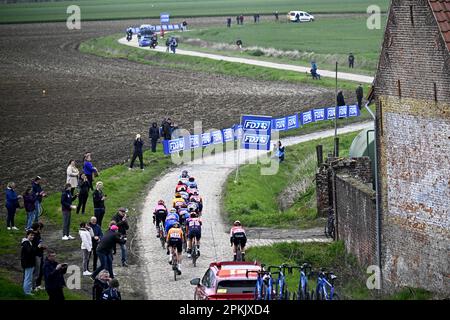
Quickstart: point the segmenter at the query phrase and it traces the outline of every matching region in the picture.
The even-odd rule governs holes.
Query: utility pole
[[[338,112],[335,112],[335,116],[334,123],[335,127],[334,140],[334,155],[336,158],[338,154],[337,151],[337,145],[336,147],[337,139],[337,120]],[[336,106],[337,108],[337,103],[338,85],[338,63],[336,60],[335,79],[335,92]],[[334,110],[338,111],[337,109]]]

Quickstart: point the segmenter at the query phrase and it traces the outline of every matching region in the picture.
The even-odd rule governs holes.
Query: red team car
[[[254,300],[255,294],[256,281],[257,277],[256,273],[249,273],[247,278],[247,270],[261,270],[261,265],[254,262],[236,262],[228,261],[226,262],[217,262],[211,263],[208,269],[202,279],[198,278],[192,279],[190,283],[196,286],[194,294],[194,300]]]

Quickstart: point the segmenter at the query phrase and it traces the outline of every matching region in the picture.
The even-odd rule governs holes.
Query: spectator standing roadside
[[[363,89],[361,84],[360,83],[356,90],[356,94],[358,106],[358,107],[361,111],[362,105],[363,93]]]
[[[96,251],[98,246],[98,244],[101,240],[103,236],[103,233],[100,226],[97,223],[97,219],[94,215],[94,217],[91,217],[89,225],[93,233],[92,240],[92,249],[91,253],[93,256],[93,266],[92,270],[96,270],[97,268],[97,261],[98,259]]]
[[[349,67],[350,68],[354,68],[354,62],[355,58],[353,54],[354,53],[350,53],[348,57]]]
[[[116,222],[116,224],[119,229],[118,231],[121,236],[121,238],[125,240],[126,242],[126,236],[128,228],[129,230],[129,225],[127,219],[127,209],[123,208],[119,208],[118,213],[114,216],[112,220]],[[126,243],[124,242],[125,243],[120,243],[121,251],[121,258],[122,266],[124,267],[128,267],[127,260],[127,254]]]
[[[254,23],[257,23],[257,15],[255,14],[253,15],[254,21]]]
[[[87,178],[90,184],[90,189],[93,190],[93,177],[94,175],[98,175],[98,171],[96,167],[94,167],[91,161],[92,161],[91,154],[90,152],[89,152],[85,154],[84,159],[83,171]]]
[[[162,129],[164,140],[171,140],[171,127],[172,125],[171,120],[170,118],[166,118],[168,119],[164,121],[163,120]]]
[[[69,240],[76,239],[70,235],[71,214],[71,210],[76,208],[76,206],[72,205],[72,203],[77,197],[77,195],[73,196],[72,197],[71,190],[71,184],[67,183],[62,193],[61,198],[61,202],[63,218],[63,235],[62,240]]]
[[[33,193],[35,193],[37,197],[35,205],[35,215],[34,222],[38,222],[38,220],[40,213],[42,209],[42,203],[43,199],[46,195],[46,194],[43,190],[41,184],[41,180],[42,180],[40,176],[37,176],[36,178],[32,180],[32,189]]]
[[[97,219],[97,224],[101,227],[102,222],[105,212],[105,205],[104,203],[107,198],[107,196],[103,194],[103,183],[100,181],[96,183],[96,189],[93,194],[94,211],[94,215]]]
[[[42,284],[44,260],[44,251],[48,248],[44,244],[42,238],[42,231],[44,227],[42,222],[33,223],[31,228],[34,233],[34,237],[32,243],[34,249],[35,257],[35,266],[33,274],[33,290],[37,291],[45,288],[40,285]]]
[[[112,301],[121,300],[121,295],[119,289],[119,283],[117,279],[111,279],[108,283],[109,283],[109,285],[108,289],[105,290],[102,295],[102,300]]]
[[[32,188],[28,187],[23,195],[24,207],[27,214],[27,221],[25,229],[28,230],[31,228],[35,217],[35,212],[36,208],[35,203],[37,198],[36,194],[32,192]]]
[[[76,167],[76,163],[75,160],[71,159],[69,162],[66,172],[67,177],[65,182],[71,184],[71,193],[73,197],[76,187],[77,189],[78,183],[79,171]]]
[[[85,209],[87,201],[89,196],[90,184],[85,174],[83,173],[80,178],[79,181],[78,205],[77,206],[76,213],[79,214],[80,210],[80,208],[83,215],[85,214]]]
[[[112,225],[108,231],[105,234],[98,245],[97,250],[97,254],[99,258],[100,262],[100,266],[95,270],[91,276],[91,278],[95,280],[95,278],[101,270],[106,269],[109,273],[111,278],[115,278],[114,277],[112,262],[112,252],[115,247],[117,243],[121,244],[125,242],[121,237],[117,230],[119,229],[116,225]]]
[[[337,97],[337,106],[344,106],[346,105],[345,100],[343,94],[343,92],[341,91],[339,91]]]
[[[240,15],[240,24],[243,25],[244,20],[244,16],[242,15]]]
[[[21,248],[21,265],[24,271],[23,284],[23,290],[26,295],[32,295],[33,273],[35,265],[35,253],[33,248],[32,241],[34,237],[34,234],[32,230],[28,230],[26,233],[26,237],[22,239]]]
[[[18,229],[15,225],[15,221],[14,221],[17,208],[21,207],[20,206],[18,201],[22,196],[18,195],[15,191],[16,185],[14,182],[10,182],[7,186],[6,193],[5,191],[6,197],[6,203],[5,205],[7,209],[7,230],[18,230]]]
[[[285,147],[283,146],[282,145],[281,141],[278,141],[278,144],[275,145],[274,148],[276,152],[275,151],[275,156],[277,157],[279,162],[280,162],[284,161],[285,157]]]
[[[159,129],[156,122],[153,122],[152,125],[149,130],[149,137],[151,144],[151,150],[152,152],[156,152],[156,150],[157,142],[160,137]]]
[[[102,300],[102,296],[104,291],[109,288],[109,284],[108,283],[111,279],[108,271],[106,270],[102,270],[95,279],[94,282],[92,293],[92,298],[97,301]]]
[[[238,26],[240,23],[240,16],[238,16],[240,15],[236,16],[236,21]]]
[[[230,28],[231,26],[231,18],[227,18],[227,27]]]
[[[134,150],[132,158],[129,169],[130,170],[132,169],[135,161],[137,157],[139,157],[140,165],[141,170],[144,170],[143,161],[143,145],[144,143],[142,139],[141,138],[140,134],[137,134],[133,144],[134,144]]]
[[[49,297],[49,301],[61,301],[65,300],[63,289],[65,286],[64,274],[67,272],[67,263],[59,264],[56,260],[56,253],[50,249],[47,253],[47,257],[44,264],[44,269],[45,287]]]
[[[81,240],[82,262],[83,274],[85,276],[90,276],[92,273],[88,271],[89,260],[90,254],[93,246],[92,245],[92,238],[90,230],[87,227],[85,222],[81,222],[83,223],[80,223],[79,235]]]
[[[187,31],[187,25],[188,25],[186,20],[185,19],[182,23],[182,31]]]
[[[277,10],[274,14],[276,22],[277,21],[279,21],[279,15]]]

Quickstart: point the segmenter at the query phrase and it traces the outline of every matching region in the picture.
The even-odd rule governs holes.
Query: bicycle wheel
[[[238,262],[242,261],[241,245],[239,244],[236,249],[236,261],[240,261]]]
[[[299,300],[306,300],[305,294],[303,290],[300,290],[299,293]]]
[[[193,266],[196,267],[196,261],[198,256],[197,255],[197,251],[196,244],[193,244],[192,251],[191,255],[192,257]]]
[[[333,300],[340,300],[340,298],[338,294],[337,293],[333,293],[332,301]]]
[[[292,300],[297,300],[297,294],[295,291],[292,295]]]

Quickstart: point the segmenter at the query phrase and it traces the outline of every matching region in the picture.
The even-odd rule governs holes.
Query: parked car
[[[287,17],[288,21],[295,22],[311,22],[315,20],[314,16],[306,12],[302,11],[290,11],[287,15]]]
[[[261,266],[259,263],[251,262],[238,262],[229,261],[225,262],[217,262],[211,263],[208,269],[202,279],[196,278],[191,280],[191,285],[195,285],[194,300],[254,300],[257,275],[256,273],[247,273],[247,270],[261,270]]]

